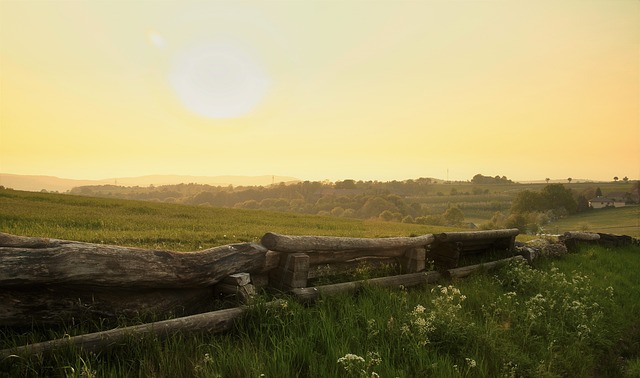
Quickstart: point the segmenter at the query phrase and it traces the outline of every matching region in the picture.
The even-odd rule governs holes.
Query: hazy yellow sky
[[[384,180],[433,177],[468,180],[476,174],[504,175],[516,180],[572,177],[610,180],[615,176],[640,179],[640,2],[635,0],[573,1],[272,1],[0,1],[0,172],[94,179],[155,174],[220,175],[287,175],[309,180],[368,179]]]

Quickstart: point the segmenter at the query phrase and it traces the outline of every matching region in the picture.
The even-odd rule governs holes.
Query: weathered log
[[[264,266],[267,249],[260,245],[253,243],[227,245],[196,252],[177,252],[106,245],[51,239],[29,238],[0,233],[0,288],[17,287],[32,285],[89,285],[105,287],[138,288],[191,288],[211,286],[232,273],[258,271]]]
[[[604,233],[597,233],[600,237],[599,242],[600,245],[611,247],[618,247],[632,245],[634,244],[639,245],[638,240],[630,236],[626,235],[620,235]]]
[[[0,326],[27,326],[33,324],[62,324],[70,319],[103,318],[116,318],[121,316],[131,318],[143,317],[147,315],[170,313],[177,316],[188,315],[211,310],[214,304],[213,288],[147,289],[118,289],[101,287],[45,285],[41,286],[0,288]]]
[[[573,239],[583,241],[595,241],[600,239],[600,235],[596,233],[580,232],[565,232],[562,237],[562,239],[566,240],[567,239]]]
[[[568,251],[574,252],[578,250],[580,245],[585,243],[590,244],[598,244],[601,238],[599,234],[594,233],[582,232],[566,232],[558,238],[566,247]]]
[[[485,263],[473,265],[452,269],[447,270],[447,273],[450,278],[455,278],[457,279],[466,277],[475,272],[482,270],[490,270],[514,260],[526,260],[523,256],[517,255],[519,256],[515,256],[503,259]]]
[[[0,350],[0,359],[8,358],[12,356],[25,357],[42,354],[65,347],[74,346],[88,352],[97,352],[123,343],[132,336],[137,336],[147,334],[152,334],[162,338],[181,330],[192,332],[199,332],[203,331],[215,333],[224,331],[230,328],[235,320],[247,311],[249,307],[243,306],[184,317],[140,325],[114,329],[100,332],[53,340],[4,350]]]
[[[432,234],[413,237],[369,238],[334,237],[324,236],[292,236],[273,233],[266,233],[261,240],[261,244],[271,250],[282,252],[288,252],[292,253],[299,252],[345,251],[377,250],[404,249],[429,245],[434,240]]]
[[[313,303],[321,297],[335,295],[341,293],[353,292],[358,290],[367,285],[386,287],[402,286],[407,287],[416,286],[427,283],[433,283],[442,278],[442,276],[439,272],[432,271],[426,272],[375,278],[366,280],[356,281],[326,285],[314,287],[300,288],[292,289],[290,292],[297,300],[303,303]]]
[[[514,229],[489,230],[481,231],[457,232],[447,232],[434,235],[435,239],[440,242],[462,242],[474,240],[491,239],[513,238],[519,234],[519,230],[514,228]]]

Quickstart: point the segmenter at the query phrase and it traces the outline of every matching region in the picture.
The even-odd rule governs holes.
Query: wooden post
[[[461,242],[442,242],[431,245],[426,257],[433,261],[438,269],[450,269],[458,266],[462,244]]]
[[[251,284],[251,278],[249,273],[236,273],[238,274],[233,274],[225,278],[222,282],[217,284],[214,288],[214,294],[219,297],[220,296],[225,297],[232,296],[242,303],[247,304],[251,302],[256,295],[256,291],[254,285]]]
[[[415,273],[423,271],[425,269],[426,261],[426,248],[422,247],[415,247],[417,248],[412,248],[406,251],[404,256],[400,259],[402,266],[402,271],[408,273]]]
[[[281,259],[281,265],[270,272],[270,285],[280,290],[287,291],[293,288],[297,288],[306,287],[309,271],[309,255],[302,253],[292,253]]]

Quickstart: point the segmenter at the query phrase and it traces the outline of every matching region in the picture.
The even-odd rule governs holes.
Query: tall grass
[[[286,297],[278,306],[259,303],[227,333],[218,335],[200,334],[180,334],[165,340],[149,337],[134,339],[97,355],[71,349],[57,352],[52,356],[33,360],[14,359],[1,365],[9,376],[83,376],[234,377],[330,377],[355,376],[406,377],[427,376],[450,377],[603,377],[632,376],[640,363],[640,324],[636,316],[640,311],[640,254],[637,248],[610,250],[599,247],[589,247],[558,260],[542,260],[534,268],[522,263],[514,263],[492,274],[478,274],[469,279],[412,289],[366,287],[356,294],[325,298],[314,305],[306,307]],[[1,344],[3,348],[16,341],[10,330],[4,329]],[[55,333],[60,337],[75,330],[67,328],[47,332],[50,338]]]

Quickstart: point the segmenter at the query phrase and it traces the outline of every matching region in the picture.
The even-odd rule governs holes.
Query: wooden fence
[[[233,295],[246,302],[255,292],[255,286],[288,292],[303,302],[315,301],[320,296],[357,289],[363,285],[412,286],[433,282],[443,278],[464,277],[477,269],[490,269],[513,259],[533,260],[541,251],[530,247],[514,248],[518,229],[430,234],[414,237],[378,238],[356,238],[313,236],[291,236],[268,233],[263,236],[260,243],[231,244],[202,251],[184,253],[18,236],[0,233],[0,326],[30,325],[34,323],[60,323],[72,317],[92,315],[107,317],[173,312],[181,309],[182,314],[198,313],[174,319],[57,340],[0,351],[0,357],[41,353],[69,344],[96,351],[118,342],[134,333],[151,332],[161,337],[179,329],[219,332],[229,328],[233,320],[247,311],[247,306],[202,313],[215,299],[215,295]],[[327,266],[335,272],[342,272],[364,264],[377,264],[381,262],[395,265],[402,271],[399,275],[312,287],[306,286],[319,269]],[[559,239],[570,248],[580,243],[638,244],[638,239],[603,234],[567,233]],[[497,250],[505,251],[510,257],[469,266],[459,266],[462,256]],[[425,271],[428,261],[434,261],[437,270]]]
[[[41,323],[61,323],[70,318],[94,315],[103,317],[136,316],[147,313],[174,313],[185,316],[210,309],[216,295],[235,295],[246,300],[254,293],[256,286],[283,291],[306,288],[309,281],[328,269],[333,272],[345,272],[365,264],[394,264],[402,274],[420,273],[425,270],[427,259],[432,260],[440,270],[457,268],[460,256],[494,249],[513,250],[517,229],[472,232],[457,232],[411,237],[377,238],[360,238],[313,236],[291,236],[268,233],[263,236],[260,243],[232,244],[195,252],[176,252],[87,243],[64,240],[28,237],[0,233],[0,325],[7,326]]]

